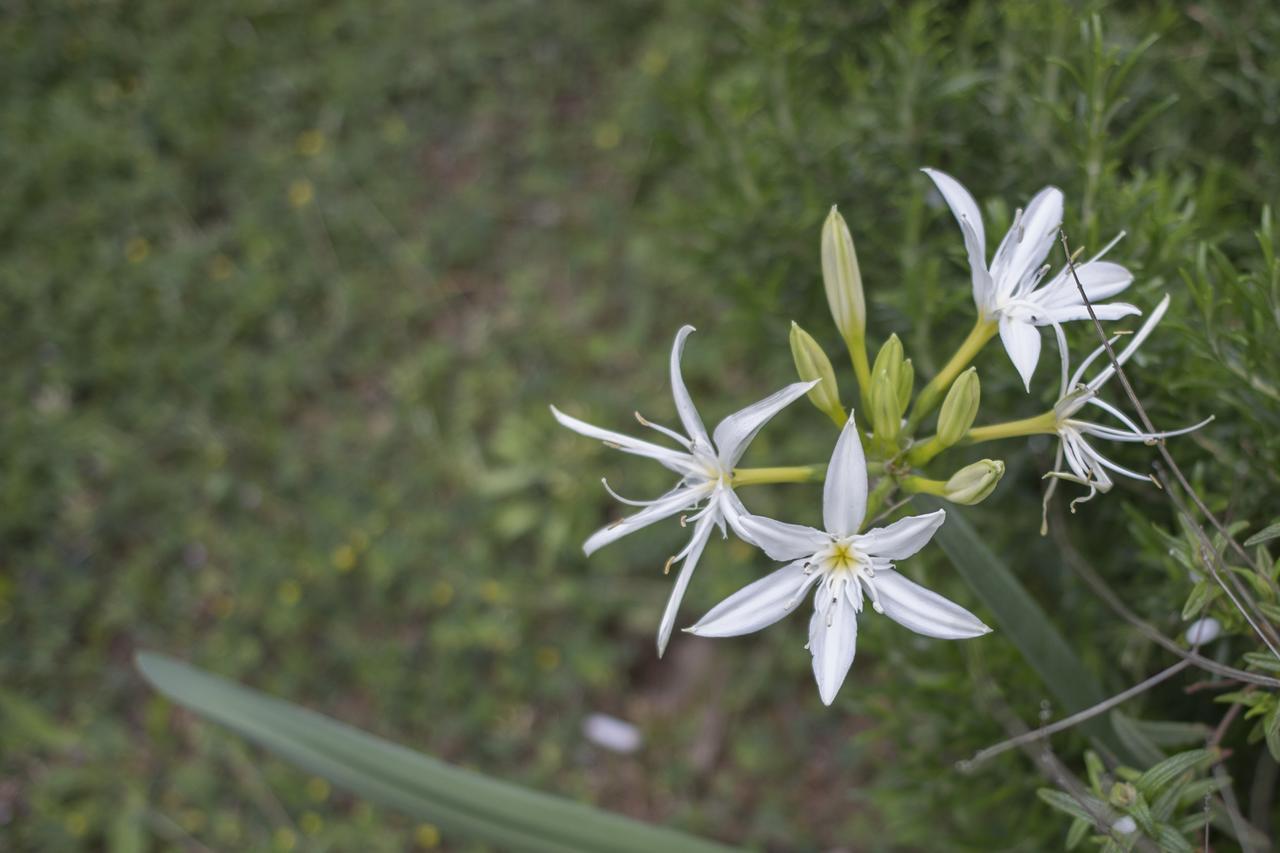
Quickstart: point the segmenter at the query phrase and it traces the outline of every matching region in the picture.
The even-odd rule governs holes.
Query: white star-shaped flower
[[[1170,431],[1146,432],[1120,410],[1098,397],[1099,390],[1116,372],[1115,365],[1109,364],[1088,382],[1081,382],[1084,373],[1107,349],[1101,345],[1091,353],[1069,377],[1069,358],[1065,338],[1059,327],[1057,331],[1062,358],[1060,396],[1054,407],[1060,441],[1053,471],[1046,476],[1078,483],[1089,488],[1088,495],[1072,500],[1072,507],[1112,488],[1113,482],[1108,472],[1138,480],[1149,481],[1151,476],[1121,466],[1108,459],[1089,444],[1086,436],[1112,441],[1153,443],[1158,440],[1191,432],[1211,422],[1211,417],[1191,427]],[[1171,299],[1166,295],[1115,359],[1121,366],[1130,359],[1151,333],[1167,311]],[[1124,428],[1118,428],[1075,417],[1087,405],[1091,405],[1115,417]],[[1045,496],[1046,507],[1055,487],[1052,482]],[[1071,473],[1062,471],[1064,459]],[[1111,339],[1112,344],[1119,340],[1117,336]]]
[[[729,637],[755,632],[784,618],[815,585],[814,613],[810,621],[808,646],[821,699],[831,705],[854,660],[858,617],[866,597],[874,609],[921,635],[945,639],[969,638],[987,633],[991,630],[969,611],[904,577],[894,569],[894,561],[908,558],[925,546],[945,519],[945,510],[902,519],[887,526],[859,533],[867,508],[867,471],[861,440],[851,414],[841,434],[827,469],[823,500],[825,531],[748,514],[739,521],[749,538],[775,560],[788,562],[784,567],[743,588],[719,604],[687,631],[704,637]]]
[[[682,599],[714,525],[726,536],[726,523],[745,539],[738,520],[747,512],[733,490],[733,469],[758,431],[782,409],[806,393],[815,382],[795,382],[774,394],[721,420],[710,438],[681,377],[680,362],[685,340],[695,329],[687,324],[678,331],[670,358],[670,382],[677,411],[686,435],[637,417],[640,422],[680,444],[680,451],[588,424],[551,407],[551,411],[560,424],[583,435],[598,439],[617,449],[653,459],[681,476],[674,488],[652,501],[630,501],[605,486],[616,499],[643,509],[600,530],[588,538],[582,547],[587,555],[635,531],[704,503],[700,510],[680,520],[693,523],[693,533],[687,545],[667,562],[667,570],[676,562],[682,563],[656,635],[658,654],[663,655]]]
[[[1050,267],[1045,262],[1061,225],[1063,213],[1063,193],[1049,185],[1036,194],[1024,210],[1019,210],[988,267],[986,260],[985,234],[981,213],[971,193],[951,175],[926,167],[923,171],[931,178],[954,215],[962,231],[972,275],[973,298],[981,318],[997,322],[1002,343],[1027,388],[1039,358],[1042,340],[1037,327],[1090,318],[1087,310],[1068,268],[1062,269],[1046,284],[1041,284]],[[1077,274],[1099,320],[1113,320],[1142,312],[1134,306],[1126,303],[1096,304],[1125,290],[1133,280],[1132,274],[1120,264],[1099,260],[1124,234],[1120,235],[1089,261],[1075,265]]]

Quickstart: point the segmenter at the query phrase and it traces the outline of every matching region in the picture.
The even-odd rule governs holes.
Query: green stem
[[[921,391],[909,417],[905,430],[909,435],[913,433],[920,423],[938,404],[955,379],[969,364],[985,345],[995,336],[998,327],[995,321],[980,316],[966,338],[952,357],[942,369]]]
[[[926,464],[939,454],[949,448],[935,435],[914,445],[907,454],[906,459],[913,466],[922,466]]]
[[[867,498],[866,511],[864,517],[863,526],[869,524],[877,515],[886,498],[894,489],[896,482],[893,477],[884,476],[871,491]]]
[[[741,468],[734,470],[732,482],[734,487],[753,485],[783,483],[797,483],[821,481],[825,479],[826,465]]]
[[[946,487],[946,481],[936,480],[913,475],[909,475],[901,479],[900,484],[904,491],[910,494],[929,494],[937,496],[944,496]]]
[[[865,340],[862,336],[851,337],[845,339],[846,346],[850,355],[852,365],[858,385],[861,404],[864,412],[869,412],[870,406],[870,390],[871,384],[870,365],[866,351]]]
[[[1054,434],[1057,430],[1057,419],[1055,413],[1051,410],[1035,417],[974,428],[967,433],[961,441],[962,444],[972,444],[999,439],[1040,434]]]

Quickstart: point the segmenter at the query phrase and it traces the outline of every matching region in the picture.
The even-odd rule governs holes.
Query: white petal
[[[815,610],[809,626],[809,648],[812,655],[812,664],[821,699],[828,706],[832,704],[853,662],[856,650],[857,628],[857,614],[847,596],[841,595],[837,600],[824,602],[825,607],[818,607],[819,602],[815,600]],[[817,595],[824,594],[820,588]]]
[[[693,403],[683,380],[681,370],[681,358],[686,338],[696,329],[690,325],[684,325],[677,333],[670,357],[670,378],[673,396],[679,417],[690,439],[707,447],[711,445],[701,419]]]
[[[1021,217],[1005,236],[992,261],[991,272],[998,298],[1006,298],[1015,294],[1016,288],[1040,267],[1049,253],[1062,220],[1063,206],[1063,194],[1055,187],[1050,186],[1042,189],[1028,204]]]
[[[1044,314],[1037,315],[1035,322],[1039,325],[1092,319],[1088,307],[1081,303],[1073,305],[1045,309]],[[1100,321],[1111,321],[1143,313],[1137,307],[1127,303],[1092,304],[1093,314]]]
[[[735,466],[751,441],[763,426],[780,411],[810,390],[819,380],[808,382],[799,382],[789,385],[777,392],[724,418],[715,428],[713,439],[721,467],[727,471]]]
[[[705,637],[731,637],[751,633],[775,623],[794,610],[809,586],[819,577],[817,573],[804,574],[804,561],[798,560],[742,588],[718,604],[691,628],[685,629],[690,633]]]
[[[906,517],[883,528],[875,528],[860,536],[855,541],[855,546],[864,553],[872,556],[895,560],[904,559],[916,553],[926,545],[945,520],[945,509],[940,509],[935,512],[919,516]]]
[[[711,533],[712,528],[717,517],[715,513],[709,512],[697,521],[692,538],[688,546],[673,588],[664,611],[657,634],[657,657],[662,658],[671,635],[680,605],[689,583]]]
[[[975,200],[963,185],[953,177],[941,171],[925,168],[923,172],[930,177],[955,217],[961,228],[971,270],[975,306],[984,314],[993,307],[991,277],[987,271],[985,248],[985,232],[980,210]]]
[[[694,470],[693,461],[689,455],[620,433],[600,428],[563,413],[554,406],[549,406],[553,415],[560,424],[582,435],[602,441],[625,452],[654,459],[669,469],[684,475]]]
[[[678,487],[659,498],[643,510],[607,526],[598,531],[587,539],[583,546],[584,553],[589,556],[597,550],[629,534],[695,505],[710,493],[712,486],[708,484],[695,487]]]
[[[885,614],[902,625],[922,635],[943,639],[957,639],[974,637],[989,633],[991,629],[970,612],[940,595],[909,580],[894,570],[878,570],[873,581]]]
[[[719,503],[721,515],[737,536],[749,544],[755,544],[744,531],[741,524],[741,518],[750,514],[732,487],[727,487],[722,484],[717,486],[713,499]]]
[[[865,517],[868,485],[865,457],[859,432],[852,411],[838,439],[829,464],[824,485],[823,503],[824,523],[827,532],[835,536],[845,536],[856,532]]]
[[[1143,324],[1117,356],[1116,361],[1122,366],[1137,350],[1145,341],[1154,330],[1166,312],[1170,303],[1170,297],[1166,294],[1162,300],[1146,319]],[[1115,366],[1109,363],[1101,372],[1087,383],[1088,387],[1095,390],[1105,383],[1115,373]]]
[[[1079,265],[1075,268],[1089,301],[1095,303],[1105,300],[1125,290],[1133,282],[1133,275],[1127,268],[1115,263],[1103,261],[1095,261]],[[1081,304],[1080,291],[1068,268],[1064,268],[1047,284],[1031,297],[1047,307],[1062,307],[1073,304]]]
[[[1022,379],[1027,390],[1039,358],[1042,340],[1040,333],[1036,327],[1030,323],[1002,316],[999,323],[1000,336],[1007,353]]]
[[[744,515],[739,521],[744,539],[762,549],[774,560],[785,561],[811,556],[831,541],[831,537],[825,533],[806,526],[781,522],[764,516]]]

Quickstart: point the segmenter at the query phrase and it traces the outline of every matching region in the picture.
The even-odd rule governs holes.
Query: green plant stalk
[[[874,520],[879,512],[881,506],[897,484],[893,477],[884,476],[876,485],[868,495],[863,524],[864,528]]]
[[[926,494],[938,496],[944,496],[947,482],[914,475],[909,475],[901,479],[899,484],[907,494]]]
[[[870,365],[866,351],[865,339],[861,337],[854,338],[850,337],[845,340],[850,356],[853,368],[858,385],[861,404],[865,413],[870,411],[870,392],[871,380]]]
[[[914,466],[922,466],[947,449],[948,445],[943,444],[936,435],[913,446],[908,452],[906,458],[909,463]]]
[[[1034,417],[984,426],[971,429],[962,439],[960,443],[966,445],[1007,438],[1040,434],[1055,434],[1057,430],[1057,419],[1053,410]]]
[[[980,317],[955,353],[942,369],[920,392],[906,424],[905,431],[908,435],[914,434],[920,423],[939,403],[951,384],[981,350],[996,334],[998,327],[995,321]]]
[[[826,466],[822,465],[746,468],[734,469],[732,483],[735,488],[740,486],[787,483],[819,482],[825,480]]]

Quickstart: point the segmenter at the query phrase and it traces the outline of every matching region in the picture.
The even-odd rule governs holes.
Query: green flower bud
[[[967,466],[958,471],[947,481],[943,490],[943,497],[952,502],[962,505],[975,505],[990,495],[1002,477],[1005,469],[1004,463],[999,460],[984,459]]]
[[[808,393],[808,397],[818,409],[826,414],[839,426],[843,426],[847,418],[847,414],[840,400],[837,382],[831,362],[817,341],[797,324],[792,322],[789,341],[798,376],[802,381],[819,381]]]
[[[914,370],[912,360],[907,358],[903,362],[896,378],[897,401],[899,415],[904,414],[910,401],[914,382]]]
[[[895,387],[895,399],[898,375],[902,368],[904,352],[901,343],[895,332],[886,340],[879,351],[872,366],[871,372],[873,379],[882,372],[886,372]]]
[[[1117,782],[1111,789],[1109,796],[1109,800],[1112,805],[1118,808],[1126,808],[1134,804],[1137,798],[1137,790],[1133,785],[1127,782]]]
[[[938,421],[937,440],[944,447],[949,447],[959,442],[972,426],[978,412],[980,401],[980,382],[975,368],[970,367],[958,377],[952,385],[942,405]]]
[[[901,411],[898,406],[898,396],[896,382],[887,370],[877,370],[873,375],[870,399],[872,409],[871,414],[871,421],[875,438],[886,447],[896,444],[901,425]]]
[[[863,340],[865,328],[865,302],[860,272],[853,241],[845,221],[833,205],[824,225],[821,240],[821,252],[824,284],[829,306],[836,326],[851,350]]]

